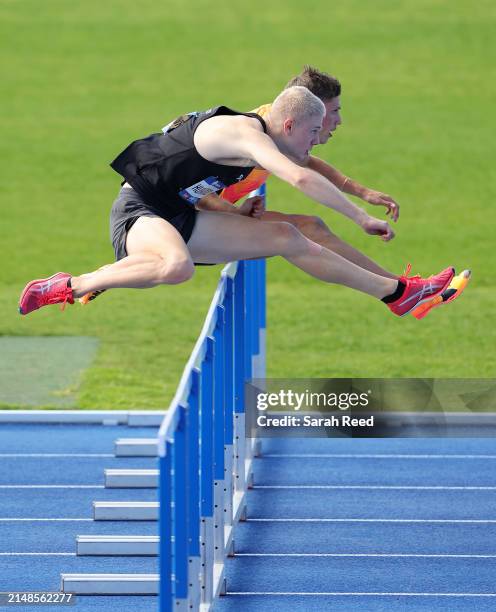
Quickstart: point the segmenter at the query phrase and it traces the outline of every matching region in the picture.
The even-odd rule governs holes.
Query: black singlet
[[[241,113],[224,106],[219,106],[206,111],[182,116],[169,125],[166,133],[156,133],[132,143],[109,165],[117,172],[139,193],[148,206],[159,213],[178,214],[187,207],[193,207],[201,198],[210,193],[217,192],[249,176],[254,167],[227,166],[211,162],[202,157],[195,148],[193,140],[196,129],[205,120],[218,115],[242,115],[257,118],[266,133],[266,124],[260,116],[254,113]]]

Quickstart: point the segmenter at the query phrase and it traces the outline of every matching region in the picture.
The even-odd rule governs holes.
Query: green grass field
[[[382,304],[353,291],[316,282],[280,259],[269,262],[268,371],[272,377],[494,377],[496,291],[494,285],[495,168],[493,162],[496,89],[494,85],[496,5],[491,1],[443,0],[348,2],[337,5],[320,0],[304,3],[292,0],[238,4],[195,0],[191,3],[113,0],[78,3],[0,0],[0,40],[2,59],[2,180],[0,336],[87,336],[101,339],[97,356],[81,378],[76,397],[79,408],[164,408],[171,398],[208,307],[221,268],[200,269],[189,284],[143,291],[121,290],[107,293],[88,307],[72,306],[62,314],[54,307],[21,318],[17,312],[18,296],[26,281],[62,270],[80,275],[113,260],[108,234],[108,214],[120,181],[107,163],[133,139],[146,135],[183,112],[223,103],[245,111],[274,98],[289,78],[308,62],[341,78],[344,123],[330,143],[313,151],[364,184],[392,194],[402,206],[395,240],[387,244],[361,233],[358,227],[272,178],[269,184],[269,208],[320,215],[340,235],[397,273],[412,261],[414,273],[429,275],[450,264],[474,270],[471,286],[457,303],[437,310],[420,323],[411,317],[396,319]],[[364,204],[373,215],[381,210]]]

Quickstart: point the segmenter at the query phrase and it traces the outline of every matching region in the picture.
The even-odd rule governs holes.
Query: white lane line
[[[68,552],[67,553],[63,552],[0,552],[0,556],[76,556],[76,553]]]
[[[385,557],[402,558],[465,558],[469,559],[472,558],[477,559],[496,558],[496,554],[420,554],[398,553],[235,553],[235,557],[327,557],[336,557],[340,558],[345,557],[377,557],[381,558]]]
[[[396,597],[400,596],[407,597],[487,597],[496,597],[496,593],[438,593],[434,592],[428,593],[418,592],[420,593],[408,592],[235,592],[227,591],[227,595],[236,596],[252,596],[256,595],[271,596],[331,596],[335,597],[348,596],[379,597]]]
[[[328,522],[361,523],[478,523],[485,524],[496,523],[496,519],[397,519],[375,518],[247,518],[246,522],[320,522],[324,523]]]
[[[303,490],[307,489],[338,490],[354,489],[363,490],[471,490],[496,490],[496,486],[446,486],[394,485],[254,485],[251,489],[288,489]]]
[[[0,458],[115,458],[114,454],[81,453],[77,454],[61,453],[0,453]]]
[[[35,521],[42,522],[44,521],[51,522],[57,521],[62,522],[93,522],[94,519],[90,518],[0,518],[0,522],[37,522]]]
[[[106,487],[103,485],[0,485],[0,489],[103,489]]]
[[[265,458],[333,458],[360,459],[364,458],[371,459],[492,459],[496,459],[496,455],[468,454],[464,455],[460,454],[326,454],[309,453],[295,454],[264,453],[261,455]]]

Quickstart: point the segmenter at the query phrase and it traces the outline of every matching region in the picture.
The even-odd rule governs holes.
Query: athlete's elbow
[[[305,191],[308,187],[311,181],[311,176],[307,169],[302,168],[293,174],[291,185],[301,191]]]

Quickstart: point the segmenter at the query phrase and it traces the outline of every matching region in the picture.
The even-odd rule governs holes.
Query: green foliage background
[[[221,268],[200,269],[188,284],[143,291],[117,290],[106,294],[85,309],[75,305],[62,314],[52,307],[21,318],[17,313],[17,299],[26,281],[62,270],[80,275],[113,260],[108,234],[108,213],[120,182],[107,163],[133,139],[153,132],[180,113],[221,103],[246,111],[275,97],[286,81],[308,62],[339,77],[343,85],[343,125],[329,144],[315,152],[364,184],[392,194],[402,205],[396,240],[388,244],[364,235],[356,226],[277,181],[269,181],[269,206],[278,210],[319,214],[338,234],[398,273],[411,261],[415,272],[428,275],[450,264],[474,269],[471,287],[457,303],[438,309],[420,323],[411,317],[397,319],[380,303],[348,289],[321,284],[280,260],[269,262],[269,374],[274,377],[401,376],[495,377],[494,284],[494,166],[495,42],[496,5],[490,1],[447,0],[388,1],[331,3],[322,0],[237,3],[194,0],[190,3],[119,0],[70,3],[65,0],[0,0],[0,40],[2,61],[1,168],[2,175],[0,335],[59,335],[94,336],[102,340],[96,361],[84,374],[78,392],[79,408],[162,408],[168,404],[204,317]]]

